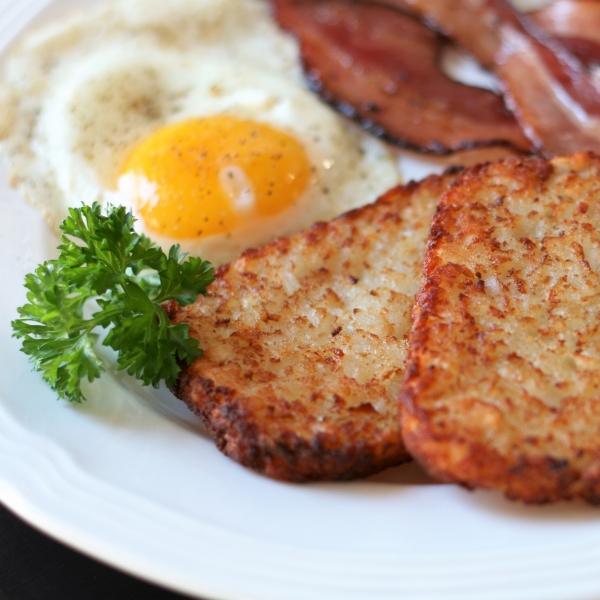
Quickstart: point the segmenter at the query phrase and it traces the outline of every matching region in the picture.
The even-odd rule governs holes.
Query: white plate
[[[186,408],[166,391],[156,393],[141,388],[127,378],[111,373],[90,390],[91,401],[79,407],[60,402],[30,369],[17,341],[11,339],[10,320],[16,316],[16,306],[24,302],[23,275],[52,253],[57,241],[48,233],[36,212],[23,204],[0,171],[0,274],[2,285],[0,303],[0,500],[37,527],[78,549],[130,573],[183,592],[213,599],[259,600],[510,599],[568,600],[600,598],[600,510],[577,502],[545,507],[526,507],[508,502],[495,493],[470,493],[455,486],[432,483],[414,464],[391,470],[370,479],[352,483],[293,485],[269,481],[222,457]],[[74,0],[42,1],[0,0],[0,50],[34,18],[37,23],[83,2]],[[413,172],[437,168],[434,162],[412,164]]]

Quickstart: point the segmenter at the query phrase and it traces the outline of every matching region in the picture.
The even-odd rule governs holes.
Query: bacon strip
[[[351,3],[335,0],[317,2],[285,0],[274,0],[276,17],[281,26],[291,31],[298,37],[307,74],[314,88],[327,100],[377,134],[401,145],[440,154],[456,150],[496,144],[511,145],[517,149],[528,150],[531,146],[514,118],[506,109],[501,98],[492,92],[454,82],[438,69],[438,59],[443,43],[440,37],[414,18],[382,6]]]
[[[586,64],[600,63],[600,2],[596,0],[557,0],[545,8],[530,15],[533,20],[538,26],[559,39],[562,45]]]
[[[493,0],[458,0],[454,2],[435,0],[367,0],[374,3],[383,4],[414,15],[421,19],[434,29],[446,35],[478,59],[483,66],[490,68],[494,67],[494,59],[501,46],[500,24],[509,24],[518,30],[523,29],[514,10],[509,10],[506,3]],[[562,45],[586,64],[600,63],[600,2],[596,0],[556,0],[543,9],[527,15],[538,27],[559,40]]]
[[[583,51],[581,36],[600,38],[600,2],[589,0],[560,0],[532,17],[518,13],[506,0],[460,0],[450,3],[437,0],[382,0],[398,9],[408,8],[449,36],[457,43],[470,51],[484,64],[491,65],[503,81],[503,86],[509,105],[537,149],[548,156],[586,150],[600,151],[600,138],[597,123],[600,116],[600,87],[581,60],[570,50],[574,44],[554,37],[547,31],[576,36],[579,52]],[[592,42],[585,46],[591,53]]]
[[[508,103],[518,117],[528,136],[542,153],[548,156],[569,154],[579,151],[589,150],[600,153],[600,119],[589,115],[565,90],[556,79],[545,61],[540,46],[527,36],[511,28],[503,29],[504,44],[498,58],[497,72],[502,79]]]
[[[504,0],[494,0],[497,6],[503,5],[504,14],[513,12],[513,17],[504,20],[500,29],[502,41],[501,51],[495,57],[495,70],[501,79],[507,102],[515,113],[525,131],[538,149],[547,156],[569,154],[579,151],[600,151],[600,88],[583,63],[556,39],[540,29],[528,18],[519,14]]]
[[[419,18],[432,28],[450,38],[460,46],[471,54],[485,67],[490,68],[494,67],[494,59],[501,46],[500,23],[509,23],[517,28],[521,27],[515,13],[505,3],[492,0],[366,0],[376,4],[382,4],[413,15]]]

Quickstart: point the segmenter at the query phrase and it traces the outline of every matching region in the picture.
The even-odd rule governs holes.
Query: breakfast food
[[[576,58],[565,51],[554,55],[534,37],[516,29],[506,28],[502,34],[503,43],[498,59],[497,72],[502,79],[507,101],[523,125],[535,147],[547,157],[570,154],[577,151],[588,150],[600,153],[600,96],[594,76],[586,71]]]
[[[120,352],[118,364],[147,383],[176,382],[173,389],[205,423],[220,449],[234,460],[274,478],[297,481],[359,478],[409,459],[406,446],[434,475],[469,486],[496,488],[531,503],[579,496],[600,504],[600,460],[596,445],[595,312],[597,225],[594,196],[600,193],[600,159],[582,154],[566,160],[521,159],[469,169],[454,187],[455,172],[393,189],[374,203],[244,254],[219,270],[207,296],[190,305],[212,277],[210,265],[158,253],[131,230],[132,218],[121,208],[102,216],[99,205],[74,211],[64,230],[79,242],[28,277],[29,301],[13,324],[37,367],[64,398],[80,402],[79,378],[99,375],[101,362],[82,349],[92,345],[99,312],[89,322],[84,346],[77,340],[85,299],[98,296],[112,328],[104,341]],[[12,180],[55,227],[70,208],[95,201],[127,205],[138,216],[140,230],[165,247],[175,243],[220,265],[241,252],[364,204],[399,181],[396,160],[386,146],[321,103],[304,86],[297,42],[272,21],[267,0],[175,0],[167,5],[148,0],[127,0],[69,19],[28,37],[13,53],[0,80],[0,149],[8,161]],[[328,100],[378,135],[414,148],[438,153],[498,143],[523,151],[558,152],[565,148],[595,147],[599,97],[587,70],[591,50],[579,63],[579,45],[547,38],[502,0],[461,2],[448,13],[446,3],[411,0],[372,2],[273,0],[278,22],[297,36],[312,85]],[[450,80],[438,66],[442,31],[469,48],[503,78],[505,94],[520,120],[520,127],[497,94]],[[440,198],[444,196],[431,236],[404,386],[400,393],[413,303],[432,216]],[[123,271],[107,285],[105,246],[110,243]],[[67,297],[76,308],[60,326],[47,316]],[[470,28],[471,7],[477,7],[486,37]],[[155,287],[156,275],[141,279],[151,265],[169,295]],[[89,372],[79,370],[73,352],[88,362]],[[73,276],[86,298],[77,304]],[[91,212],[84,235],[77,219]],[[552,16],[548,11],[534,16],[539,25]],[[415,10],[427,25],[397,8]],[[59,340],[50,357],[44,345]]]
[[[538,158],[513,159],[467,169],[443,198],[434,219],[425,260],[423,282],[417,298],[402,397],[402,434],[409,452],[436,477],[472,487],[499,489],[510,497],[536,503],[579,497],[600,504],[600,374],[599,299],[600,239],[600,157],[583,153],[548,161]]]
[[[364,476],[409,459],[400,438],[398,396],[406,349],[406,339],[429,227],[438,199],[456,176],[451,173],[393,189],[373,204],[351,212],[328,223],[320,223],[305,232],[252,251],[219,270],[206,296],[188,307],[171,309],[173,323],[189,322],[191,336],[200,340],[206,353],[183,370],[173,392],[201,417],[223,452],[240,463],[272,477],[289,480],[348,479]]]
[[[471,54],[486,68],[492,68],[495,63],[495,58],[501,46],[501,25],[508,23],[512,26],[519,27],[519,22],[516,13],[512,10],[511,5],[519,3],[515,0],[456,0],[452,3],[435,0],[382,0],[383,4],[401,11],[405,11],[417,17],[425,22],[431,27],[454,41]],[[366,0],[375,3],[379,0]]]
[[[508,0],[463,0],[451,3],[434,0],[393,0],[354,2],[342,0],[273,0],[280,23],[299,37],[308,76],[323,97],[362,122],[364,126],[398,144],[438,153],[492,144],[509,144],[516,150],[527,151],[534,149],[548,157],[586,150],[600,152],[600,96],[594,72],[590,68],[597,46],[590,38],[590,27],[581,27],[584,20],[594,20],[595,9],[582,2],[568,28],[569,36],[566,40],[552,23],[558,19],[542,12],[531,16],[517,10]],[[453,81],[442,69],[442,49],[448,44],[433,31],[443,34],[468,51],[484,66],[492,69],[497,78],[495,89],[503,92],[504,99],[490,91]]]
[[[600,64],[600,4],[594,0],[554,0],[531,16],[537,25],[558,38],[562,44],[586,64]]]
[[[312,85],[327,100],[359,120],[366,128],[400,145],[441,154],[456,150],[500,144],[522,151],[530,151],[531,145],[515,119],[505,107],[502,98],[492,91],[454,81],[443,72],[439,64],[441,52],[447,41],[418,20],[404,13],[376,4],[349,3],[343,0],[312,1],[308,0],[274,0],[278,23],[298,36],[306,70]]]
[[[519,20],[525,17],[547,34],[555,37],[559,43],[587,64],[597,62],[600,58],[599,32],[600,18],[600,6],[596,0],[544,0],[531,2],[526,0],[459,0],[451,3],[434,0],[366,0],[370,2],[381,3],[416,16],[425,21],[432,27],[455,41],[479,60],[481,64],[489,68],[493,67],[496,55],[502,45],[501,32],[501,24],[507,21],[514,27],[520,27]],[[516,13],[513,8],[528,12]]]
[[[141,230],[166,248],[178,242],[184,250],[219,264],[231,260],[245,249],[297,231],[371,201],[400,181],[396,158],[381,143],[316,99],[303,83],[296,42],[270,19],[268,3],[258,0],[174,0],[168,3],[143,0],[125,0],[61,21],[29,36],[13,51],[0,78],[1,153],[6,157],[12,182],[43,214],[55,229],[71,207],[96,201],[132,207]]]
[[[565,42],[562,37],[554,37],[558,32],[539,14],[528,15],[519,11],[507,0],[476,0],[458,2],[457,18],[446,11],[445,15],[452,23],[448,31],[455,41],[471,51],[483,64],[491,67],[499,78],[507,107],[513,112],[536,151],[548,157],[582,151],[600,152],[600,96],[593,72],[586,61],[593,62],[593,54],[587,53],[592,47],[583,28],[579,28],[577,33],[571,28],[571,38]],[[435,7],[445,4],[424,0],[416,0],[425,17],[433,16],[433,22],[439,22],[435,15],[441,16],[444,12]],[[474,15],[481,29],[470,26]],[[588,6],[587,12],[594,15]]]

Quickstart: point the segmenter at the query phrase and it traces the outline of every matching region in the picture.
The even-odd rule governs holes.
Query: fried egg
[[[77,15],[32,34],[15,50],[5,65],[0,92],[0,149],[7,159],[12,181],[42,212],[51,225],[56,228],[70,208],[96,201],[128,206],[137,215],[139,229],[164,247],[179,243],[183,250],[220,264],[232,260],[243,250],[295,232],[369,202],[401,180],[395,155],[383,144],[324,105],[305,87],[296,41],[276,27],[263,0],[175,0],[167,3],[147,0],[125,0],[83,15]]]

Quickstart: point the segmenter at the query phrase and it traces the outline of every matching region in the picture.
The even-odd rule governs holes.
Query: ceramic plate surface
[[[0,500],[32,524],[76,548],[125,571],[191,595],[218,600],[434,600],[580,600],[600,598],[600,510],[577,502],[541,507],[527,507],[508,502],[495,493],[465,491],[455,486],[433,483],[414,464],[400,467],[363,481],[348,483],[296,485],[273,482],[242,468],[219,453],[191,413],[165,390],[147,390],[113,371],[88,390],[90,401],[79,407],[60,402],[31,370],[16,341],[11,338],[10,321],[25,298],[22,276],[41,261],[52,256],[56,242],[37,214],[9,188],[5,172],[0,170],[0,264],[2,287],[0,304]],[[0,0],[0,51],[23,30],[86,3],[80,1]],[[410,176],[441,168],[439,164],[404,157],[404,166]]]

